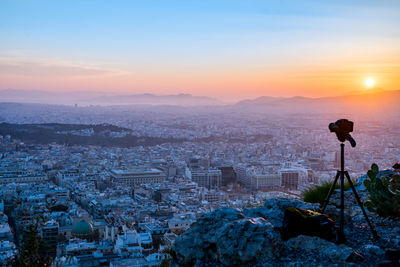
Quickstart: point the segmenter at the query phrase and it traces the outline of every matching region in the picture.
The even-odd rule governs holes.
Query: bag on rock
[[[317,236],[331,242],[337,242],[338,238],[338,231],[334,221],[327,216],[323,214],[309,210],[296,208],[292,207],[289,207],[285,210],[283,222],[281,230],[281,238],[285,241],[295,236],[302,235]]]

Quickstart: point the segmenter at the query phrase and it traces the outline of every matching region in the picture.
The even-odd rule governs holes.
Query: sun
[[[365,86],[369,88],[372,88],[375,84],[375,80],[372,78],[367,78],[364,83],[365,83]]]

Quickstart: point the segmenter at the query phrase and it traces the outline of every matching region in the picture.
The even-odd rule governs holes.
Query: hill
[[[334,97],[311,98],[296,96],[298,97],[283,98],[261,97],[251,100],[247,100],[241,101],[235,104],[237,108],[245,110],[279,112],[315,112],[319,113],[339,111],[344,111],[351,113],[369,112],[374,111],[374,113],[383,113],[387,115],[400,115],[400,110],[399,106],[400,102],[400,90],[394,91],[382,91],[371,93],[349,95]]]
[[[151,137],[140,137],[132,135],[132,130],[112,125],[108,125],[104,124],[100,125],[63,124],[56,123],[40,124],[20,124],[0,123],[0,135],[10,135],[12,138],[20,140],[27,143],[48,144],[53,142],[68,145],[89,145],[108,146],[131,147],[141,145],[154,145],[169,142],[177,142],[182,140]]]
[[[147,145],[151,146],[166,143],[180,143],[188,141],[186,138],[166,138],[147,136],[136,136],[131,129],[116,126],[108,124],[102,124],[98,125],[49,123],[37,124],[22,124],[0,123],[0,135],[4,136],[9,135],[13,138],[20,140],[26,143],[37,144],[49,144],[54,142],[59,144],[72,145],[93,145],[111,147],[131,147],[143,145]],[[255,134],[242,137],[224,136],[212,136],[190,140],[192,142],[218,142],[222,141],[233,143],[243,143],[262,142],[273,137],[268,134]]]

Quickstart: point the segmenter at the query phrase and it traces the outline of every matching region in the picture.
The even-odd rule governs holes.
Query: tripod
[[[340,176],[340,225],[339,230],[338,243],[344,243],[346,240],[344,233],[344,178],[346,177],[348,181],[356,199],[370,228],[375,239],[379,238],[378,237],[377,233],[373,227],[366,213],[362,203],[347,171],[344,170],[344,145],[343,141],[340,146],[341,146],[341,169],[337,171],[337,173],[334,181],[324,202],[321,213],[325,213],[324,212],[331,196],[335,188],[335,186]]]

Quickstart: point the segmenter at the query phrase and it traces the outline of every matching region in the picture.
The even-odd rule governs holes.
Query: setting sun
[[[370,88],[374,86],[375,82],[373,78],[367,78],[365,81],[365,85]]]

